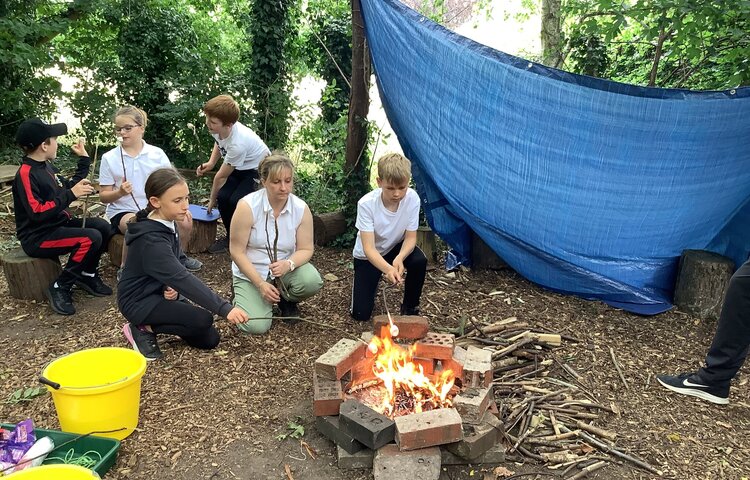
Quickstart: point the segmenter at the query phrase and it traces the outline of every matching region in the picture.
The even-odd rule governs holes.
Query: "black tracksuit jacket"
[[[66,179],[59,174],[59,170],[48,161],[40,162],[24,156],[21,166],[16,174],[12,187],[13,198],[14,202],[17,236],[22,246],[31,245],[37,246],[43,242],[49,234],[65,224],[71,219],[72,215],[67,209],[76,198],[71,188],[88,175],[90,166],[90,157],[80,157],[78,163],[76,171],[71,179]]]

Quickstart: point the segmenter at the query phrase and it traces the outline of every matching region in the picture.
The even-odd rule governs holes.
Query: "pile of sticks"
[[[582,376],[559,356],[563,340],[577,342],[575,338],[547,331],[543,327],[532,326],[513,317],[485,325],[473,319],[463,335],[457,338],[456,345],[473,345],[492,350],[493,382],[495,398],[505,429],[505,440],[508,446],[507,453],[516,454],[545,463],[549,469],[563,469],[560,477],[579,480],[617,460],[624,461],[657,475],[662,475],[658,470],[644,461],[616,449],[617,433],[592,424],[606,420],[607,415],[620,413],[615,405],[602,405],[591,393]]]

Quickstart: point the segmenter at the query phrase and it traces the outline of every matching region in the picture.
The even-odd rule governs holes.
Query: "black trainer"
[[[297,302],[291,302],[283,298],[283,295],[279,303],[280,317],[286,317],[281,320],[287,324],[292,325],[297,324],[300,320],[300,313]],[[287,317],[295,317],[293,318],[285,318]]]
[[[414,307],[406,307],[403,303],[400,308],[400,315],[411,316],[419,316],[420,314],[420,310],[418,306]]]
[[[107,285],[102,281],[100,276],[97,274],[92,277],[84,275],[75,281],[75,285],[92,295],[100,297],[112,295],[113,291],[112,288]]]
[[[229,241],[228,237],[223,237],[215,241],[212,245],[208,247],[207,252],[211,254],[218,254],[223,253],[228,251],[229,245]]]
[[[695,372],[680,374],[676,376],[662,375],[657,376],[657,379],[661,385],[674,392],[686,395],[694,396],[708,401],[717,404],[725,405],[729,403],[729,384],[722,387],[707,385],[707,382],[703,381]]]
[[[159,348],[155,333],[141,330],[137,327],[133,327],[129,322],[122,326],[124,335],[134,350],[138,352],[145,357],[147,361],[152,361],[163,357],[163,354]]]
[[[54,281],[49,287],[46,292],[51,308],[57,313],[63,315],[73,315],[76,311],[72,299],[72,295],[70,289],[61,286],[56,287]]]

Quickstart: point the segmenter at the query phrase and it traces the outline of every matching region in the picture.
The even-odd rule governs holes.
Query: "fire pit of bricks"
[[[427,318],[416,316],[394,316],[390,319],[383,315],[374,318],[374,333],[364,332],[360,340],[342,339],[316,360],[313,381],[314,396],[313,409],[318,430],[337,445],[338,466],[342,469],[373,469],[374,478],[392,480],[396,478],[438,479],[442,465],[471,464],[495,464],[504,462],[504,449],[500,443],[503,426],[497,416],[497,408],[493,397],[491,352],[475,347],[463,348],[454,346],[454,335],[430,332]]]

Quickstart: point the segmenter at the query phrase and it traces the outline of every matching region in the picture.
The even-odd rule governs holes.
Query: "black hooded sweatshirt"
[[[187,270],[180,261],[181,249],[176,233],[160,222],[145,218],[128,225],[125,241],[128,246],[128,253],[125,267],[118,288],[118,307],[127,320],[136,325],[144,324],[150,314],[162,298],[167,285],[189,300],[215,314],[226,317],[233,307],[228,301],[220,297]]]

